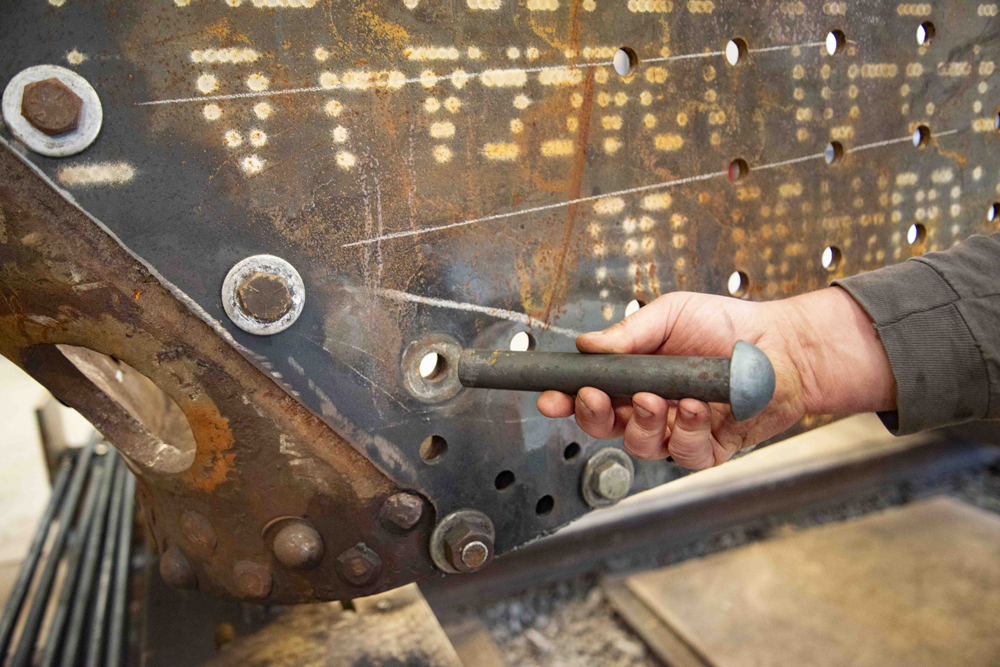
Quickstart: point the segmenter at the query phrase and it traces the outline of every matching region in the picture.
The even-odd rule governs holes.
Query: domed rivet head
[[[295,521],[283,527],[274,538],[273,549],[276,557],[283,566],[291,569],[304,570],[313,569],[321,563],[324,553],[324,544],[321,536],[317,530],[304,521]]]
[[[217,534],[210,520],[202,514],[191,509],[183,513],[181,517],[181,530],[193,553],[203,557],[211,556],[217,546]]]
[[[165,583],[172,587],[177,588],[193,590],[198,587],[197,577],[186,555],[176,546],[171,546],[161,555],[159,566],[160,573]]]

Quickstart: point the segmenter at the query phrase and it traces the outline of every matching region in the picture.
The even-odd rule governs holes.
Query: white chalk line
[[[306,93],[342,90],[366,90],[370,88],[389,88],[388,82],[371,82],[366,86],[356,86],[340,83],[329,86],[317,86],[226,94],[204,95],[195,97],[175,98],[138,102],[135,106],[148,106],[178,103],[185,103],[218,100],[239,99]],[[482,77],[487,72],[517,72],[534,73],[545,71],[613,66],[612,60],[603,62],[569,63],[561,65],[542,66],[527,68],[492,69],[469,73],[463,72],[458,78],[468,80]],[[698,58],[724,56],[724,50],[640,59],[640,64],[647,63]],[[824,45],[818,42],[793,45],[783,45],[747,50],[751,53],[759,53],[782,50],[787,50],[797,47],[811,47]],[[406,84],[424,83],[424,77],[407,78],[395,85],[399,87]],[[433,75],[435,80],[449,79],[457,75],[453,74]]]
[[[395,301],[417,303],[425,305],[484,314],[498,319],[502,319],[522,324],[531,327],[549,331],[575,339],[581,333],[574,330],[550,325],[543,321],[523,313],[502,309],[489,307],[468,303],[422,296],[396,290],[384,289],[379,289],[374,291],[378,296]]]
[[[666,188],[728,175],[728,169],[649,185],[636,187],[524,209],[416,230],[401,231],[348,243],[342,244],[342,248],[357,247],[394,239],[418,235],[466,226],[478,223],[510,218],[607,198]],[[818,159],[825,158],[825,152],[750,167],[750,171],[760,171]],[[876,148],[912,140],[912,136],[870,143],[847,149],[848,153]],[[957,133],[957,129],[931,134],[934,138]]]
[[[416,235],[484,222],[529,214],[573,205],[601,199],[656,189],[661,189],[716,177],[722,175],[726,175],[728,171],[719,171],[655,184],[637,187],[545,205],[458,222],[424,229],[403,231],[345,244],[340,247],[351,247],[376,243],[380,241]]]

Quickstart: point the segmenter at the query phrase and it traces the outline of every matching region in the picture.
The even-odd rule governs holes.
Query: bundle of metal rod
[[[131,549],[135,480],[114,449],[98,444],[96,437],[82,449],[64,453],[54,481],[51,495],[0,620],[0,663],[16,667],[63,665],[67,667],[118,667],[123,665],[127,598]]]

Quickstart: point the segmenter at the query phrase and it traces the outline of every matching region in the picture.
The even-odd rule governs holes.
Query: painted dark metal
[[[303,579],[275,577],[276,601],[354,596],[335,576],[331,558],[362,541],[377,553],[387,574],[364,593],[429,574],[426,546],[433,516],[404,539],[378,528],[377,509],[393,492],[418,492],[440,517],[466,507],[484,512],[496,526],[498,555],[548,533],[589,510],[578,493],[581,464],[601,446],[570,422],[541,418],[532,397],[511,391],[463,391],[435,404],[406,390],[402,357],[411,342],[447,336],[463,347],[505,349],[516,332],[529,329],[542,351],[572,351],[574,334],[621,320],[626,302],[683,289],[722,293],[733,270],[748,278],[743,298],[770,299],[823,287],[830,279],[887,265],[996,227],[984,214],[997,195],[995,161],[1000,19],[988,3],[849,3],[557,0],[298,2],[160,0],[136,4],[9,2],[0,25],[0,83],[40,62],[66,64],[86,78],[100,94],[105,119],[99,139],[82,155],[56,160],[25,152],[1,129],[0,202],[2,209],[0,350],[111,430],[118,444],[140,436],[108,398],[88,396],[89,382],[44,347],[53,341],[86,346],[127,361],[172,396],[192,421],[199,446],[194,472],[165,476],[136,468],[160,550],[180,541],[179,515],[192,508],[219,522],[219,552],[198,565],[200,584],[232,592],[232,563],[244,558],[272,562],[259,531],[282,514],[309,516],[327,543],[325,564]],[[306,284],[306,308],[292,328],[270,338],[247,334],[227,319],[219,296],[223,278],[236,261],[265,252],[294,264]],[[683,474],[665,463],[637,462],[636,492]],[[619,45],[638,54],[634,75],[623,80],[604,62]],[[448,442],[447,454],[432,466],[419,459],[420,442],[434,434]],[[831,57],[821,44],[829,30],[843,30],[849,42]],[[749,47],[735,67],[720,54],[734,36]],[[918,48],[915,27],[928,19],[937,25],[933,42]],[[915,149],[907,139],[920,124],[932,131],[927,145]],[[251,48],[257,59],[237,62],[217,52]],[[737,183],[725,176],[736,157],[750,168]],[[828,165],[822,157],[831,139],[842,145],[841,158]],[[518,481],[502,493],[492,483],[503,470]],[[788,435],[829,421],[830,416],[809,416]],[[14,154],[64,190],[45,188]],[[396,72],[365,88],[360,72]],[[538,516],[535,504],[545,495],[555,498],[553,511]],[[826,246],[839,250],[829,270],[819,261]],[[514,159],[498,159],[498,143],[516,146]],[[917,244],[906,244],[907,227],[922,225]],[[570,461],[562,454],[572,442],[583,451]],[[66,192],[91,218],[60,200]]]

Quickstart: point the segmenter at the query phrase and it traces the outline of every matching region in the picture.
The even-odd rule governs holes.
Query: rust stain
[[[185,413],[189,421],[197,443],[197,452],[192,466],[184,473],[185,481],[189,484],[210,493],[214,491],[216,487],[225,482],[229,471],[234,468],[235,454],[232,450],[235,444],[228,418],[222,416],[214,405],[204,404],[191,404],[186,406]]]

